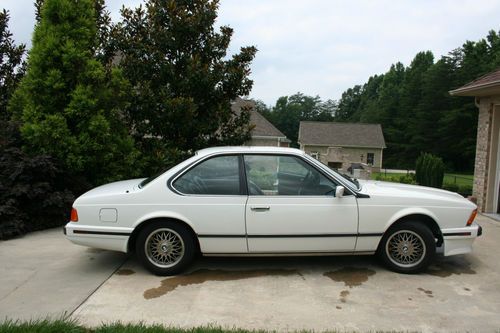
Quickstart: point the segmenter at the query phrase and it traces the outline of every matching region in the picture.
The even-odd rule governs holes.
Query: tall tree
[[[5,9],[0,12],[0,121],[5,121],[10,119],[10,115],[7,111],[7,107],[8,101],[19,81],[24,74],[24,66],[23,57],[25,53],[25,45],[15,45],[11,33],[8,28],[9,14]]]
[[[299,127],[300,121],[331,121],[337,109],[337,103],[332,100],[322,101],[319,96],[308,96],[301,93],[297,93],[290,96],[283,96],[278,99],[275,105],[269,113],[264,113],[265,116],[292,141],[292,145],[297,145]]]
[[[94,8],[96,17],[97,31],[95,37],[97,41],[94,45],[94,51],[99,60],[106,64],[110,65],[110,63],[113,59],[114,55],[113,50],[110,45],[111,27],[112,25],[110,13],[106,7],[105,0],[93,0]],[[41,20],[41,13],[45,0],[35,0],[34,4],[35,8],[35,19],[38,24]]]
[[[468,41],[436,62],[431,52],[419,52],[409,66],[405,67],[400,63],[393,65],[387,73],[383,74],[383,80],[375,80],[376,76],[372,77],[363,85],[346,90],[339,103],[335,119],[339,121],[361,121],[381,123],[388,148],[384,153],[384,165],[388,167],[405,168],[414,168],[417,156],[422,152],[428,152],[442,157],[449,169],[460,171],[471,171],[474,164],[475,145],[477,125],[477,111],[472,98],[450,96],[448,92],[500,66],[500,34],[491,30],[486,37],[476,42]]]
[[[122,122],[120,111],[124,106],[128,86],[118,69],[107,70],[95,57],[97,26],[94,0],[45,0],[41,10],[41,18],[34,31],[32,48],[29,53],[28,70],[10,101],[10,106],[15,118],[22,122],[21,131],[27,151],[36,154],[48,154],[60,161],[66,169],[83,176],[95,184],[132,175],[136,153],[133,142]]]
[[[145,5],[134,9],[122,8],[122,20],[114,29],[113,33],[115,50],[119,56],[119,64],[132,85],[130,103],[125,110],[129,122],[143,151],[150,157],[151,168],[168,165],[176,162],[188,152],[208,146],[227,144],[240,144],[249,138],[248,111],[236,114],[231,111],[231,101],[240,96],[249,95],[253,82],[249,78],[251,62],[257,51],[253,46],[240,48],[240,52],[229,57],[227,51],[233,32],[229,26],[223,26],[217,31],[215,27],[219,4],[219,0],[148,0]]]

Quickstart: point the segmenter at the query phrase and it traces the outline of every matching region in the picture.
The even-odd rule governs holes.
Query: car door
[[[245,218],[245,206],[247,199],[246,188],[242,183],[242,157],[238,155],[219,155],[206,158],[182,173],[172,181],[172,188],[180,195],[173,204],[177,212],[188,219],[195,227],[202,251],[206,253],[247,253]]]
[[[357,236],[358,217],[356,196],[346,191],[342,197],[335,197],[335,189],[338,184],[299,156],[289,155],[257,154],[248,154],[243,157],[249,196],[245,210],[246,218],[247,237],[249,252],[273,253],[300,252],[349,252],[354,250]]]

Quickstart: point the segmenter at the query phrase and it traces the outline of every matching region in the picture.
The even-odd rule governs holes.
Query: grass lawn
[[[122,324],[118,323],[106,325],[91,329],[81,326],[77,321],[69,319],[63,319],[59,320],[40,320],[25,322],[7,320],[3,323],[0,322],[0,333],[144,333],[234,333],[269,333],[273,331],[254,330],[256,331],[233,328],[234,329],[225,329],[218,327],[197,327],[190,329],[186,329],[166,327],[159,325],[131,324]],[[302,330],[296,332],[303,333],[314,333],[314,331]],[[339,331],[333,329],[326,332],[330,333],[335,333]],[[399,331],[389,331],[392,333],[396,333]],[[386,331],[376,331],[382,333]]]
[[[443,184],[456,184],[459,186],[472,186],[473,182],[473,175],[469,174],[459,174],[445,173],[444,177]],[[377,173],[373,172],[370,179],[376,180],[377,178],[388,181],[399,182],[399,178],[402,176],[406,176],[406,173]]]
[[[60,320],[41,320],[25,322],[13,321],[8,320],[4,323],[0,323],[0,333],[88,333],[175,333],[250,333],[252,331],[237,329],[224,329],[216,327],[199,327],[191,329],[169,328],[160,325],[128,324],[122,324],[118,323],[107,325],[103,325],[99,327],[90,329],[82,326],[75,320],[65,319]],[[255,333],[263,331],[253,331]]]
[[[471,174],[445,174],[444,178],[443,183],[448,184],[453,184],[455,183],[460,186],[472,186],[473,182],[473,175]]]

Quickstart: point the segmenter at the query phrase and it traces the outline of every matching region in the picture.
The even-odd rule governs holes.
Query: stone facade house
[[[232,103],[232,110],[237,114],[244,107],[250,108],[250,123],[253,127],[251,131],[251,140],[250,140],[244,144],[248,146],[268,146],[289,147],[290,141],[284,134],[273,125],[263,116],[259,112],[255,110],[255,104],[251,101],[250,101],[239,98]]]
[[[500,68],[495,71],[485,75],[457,89],[450,91],[450,94],[454,96],[470,96],[475,97],[475,103],[479,110],[476,152],[473,189],[473,196],[476,199],[480,212],[489,213],[500,213],[500,101]]]
[[[377,124],[351,123],[328,122],[300,121],[298,142],[300,145],[300,149],[332,168],[345,171],[353,164],[359,164],[371,166],[372,171],[379,171],[382,166],[383,151],[386,147],[381,125]]]

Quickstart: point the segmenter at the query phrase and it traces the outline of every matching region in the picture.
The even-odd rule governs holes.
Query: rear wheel
[[[136,254],[139,259],[145,268],[157,275],[174,275],[183,271],[192,261],[194,257],[196,249],[194,239],[188,228],[178,223],[167,221],[158,221],[150,224],[145,227],[139,233],[136,244]]]
[[[436,249],[436,245],[434,236],[429,228],[423,224],[416,221],[408,221],[399,224],[389,229],[383,237],[378,251],[384,263],[392,270],[397,272],[411,274],[423,271],[431,262],[435,255]]]

